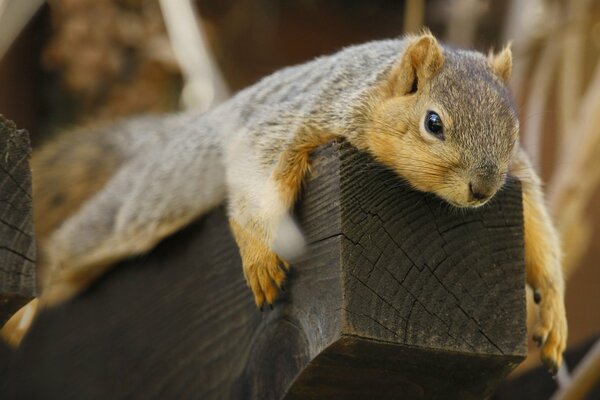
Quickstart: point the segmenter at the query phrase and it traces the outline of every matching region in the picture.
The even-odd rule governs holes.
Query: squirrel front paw
[[[257,234],[261,229],[248,230],[250,229],[245,229],[234,220],[230,218],[230,223],[231,229],[239,248],[243,267],[244,274],[247,284],[253,292],[256,305],[262,310],[265,302],[270,306],[274,303],[285,279],[287,270],[289,270],[289,264],[281,258],[268,246],[264,242],[261,235]]]
[[[253,293],[256,305],[262,310],[265,303],[272,305],[275,301],[286,277],[286,273],[289,269],[288,263],[283,260],[270,250],[261,249],[257,249],[251,250],[253,256],[242,256],[243,269],[247,284],[251,289]],[[245,253],[249,250],[245,248]]]
[[[537,324],[534,330],[533,339],[541,349],[541,360],[554,376],[561,365],[563,353],[566,347],[567,331],[567,324],[563,298],[559,294],[548,291],[545,292],[536,290],[534,295],[535,300],[539,305],[539,316]]]

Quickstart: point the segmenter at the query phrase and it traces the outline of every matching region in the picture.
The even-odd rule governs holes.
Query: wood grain
[[[0,326],[7,320],[10,315],[35,295],[36,288],[35,271],[35,245],[32,222],[31,177],[28,162],[30,154],[30,146],[28,134],[25,130],[18,130],[14,124],[0,115]]]
[[[42,314],[14,357],[6,382],[8,393],[19,398],[101,399],[150,398],[246,399],[482,398],[489,395],[506,374],[522,360],[526,352],[525,301],[520,187],[512,181],[485,208],[457,212],[437,198],[411,190],[391,173],[345,143],[334,143],[320,149],[313,157],[313,169],[295,213],[309,243],[307,252],[293,263],[286,289],[272,311],[258,312],[243,280],[239,256],[229,233],[223,209],[218,209],[165,241],[149,254],[124,262],[76,300]]]

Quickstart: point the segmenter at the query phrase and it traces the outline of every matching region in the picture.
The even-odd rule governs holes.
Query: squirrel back
[[[176,157],[155,149],[173,148],[170,142],[177,141],[182,148],[197,148],[199,138],[213,136],[213,148],[220,147],[224,157],[236,157],[247,148],[259,148],[261,162],[270,163],[294,140],[293,133],[303,126],[311,126],[346,137],[357,147],[371,152],[381,161],[395,169],[417,188],[431,191],[427,184],[416,181],[428,178],[400,168],[398,164],[406,161],[392,151],[400,143],[389,143],[389,135],[402,130],[403,125],[413,125],[411,129],[418,129],[422,121],[408,121],[416,114],[414,109],[426,103],[444,117],[448,139],[442,150],[429,145],[425,152],[422,145],[414,140],[402,142],[408,160],[415,157],[415,149],[423,160],[430,164],[441,158],[452,164],[469,164],[470,169],[489,170],[500,159],[505,164],[516,137],[516,116],[503,81],[507,61],[499,57],[486,59],[481,53],[447,48],[439,49],[440,71],[431,80],[418,74],[428,73],[424,67],[420,72],[410,65],[407,77],[401,57],[411,42],[414,48],[415,36],[401,39],[378,41],[350,47],[330,56],[321,57],[307,63],[278,71],[246,89],[205,115],[185,114],[168,117],[142,117],[112,125],[80,130],[64,135],[34,154],[32,162],[34,184],[37,234],[44,238],[102,187],[122,165],[155,153],[161,158],[160,165],[176,162]],[[422,98],[407,104],[394,102],[399,92],[411,89],[415,85],[424,87]],[[416,56],[435,58],[435,54],[414,52]],[[410,81],[410,88],[402,88],[397,80]],[[262,124],[269,124],[269,135],[262,135]],[[434,69],[436,60],[422,60]],[[511,131],[511,134],[497,134],[498,131]],[[401,141],[408,135],[396,135]],[[273,129],[275,119],[280,129]],[[382,127],[389,129],[382,134]]]
[[[347,93],[349,89],[360,92],[376,79],[375,64],[380,71],[396,56],[402,43],[396,39],[353,47],[340,53],[314,60],[305,64],[280,70],[241,92],[203,117],[191,112],[166,117],[144,116],[114,123],[107,122],[95,126],[79,128],[65,132],[33,152],[31,163],[33,175],[34,207],[36,211],[36,235],[42,241],[104,186],[122,165],[164,146],[170,141],[182,136],[182,130],[189,135],[189,142],[193,141],[207,129],[212,134],[226,138],[234,135],[242,127],[259,124],[277,112],[302,123],[312,111],[325,101],[323,83],[331,93]],[[347,71],[339,66],[348,65],[346,58],[355,58],[357,54],[361,56],[361,66]],[[173,162],[168,158],[163,158],[164,163]],[[368,80],[365,71],[372,75]],[[204,120],[194,124],[200,117]],[[374,65],[366,65],[367,61]]]

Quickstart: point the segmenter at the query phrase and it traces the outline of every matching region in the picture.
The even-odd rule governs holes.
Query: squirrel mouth
[[[492,197],[482,200],[472,200],[465,203],[460,203],[450,199],[444,198],[445,201],[454,207],[459,208],[465,209],[472,208],[478,208],[486,204]]]

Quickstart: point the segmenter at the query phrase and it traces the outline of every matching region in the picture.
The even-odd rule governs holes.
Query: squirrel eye
[[[441,118],[437,113],[432,111],[428,111],[425,117],[424,124],[426,131],[441,140],[444,140],[444,131],[443,124]]]

